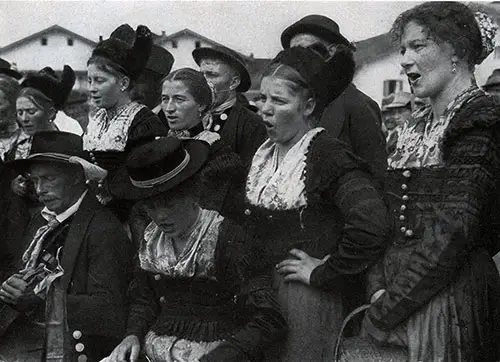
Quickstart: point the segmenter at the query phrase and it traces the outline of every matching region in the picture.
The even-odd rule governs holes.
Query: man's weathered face
[[[219,59],[213,59],[205,58],[200,61],[200,70],[203,74],[208,82],[212,83],[215,89],[216,97],[215,105],[219,105],[223,103],[228,99],[232,92],[234,92],[240,81],[239,76],[235,70],[230,65]]]
[[[73,166],[62,164],[43,162],[30,165],[30,176],[34,184],[35,190],[40,202],[46,206],[50,210],[58,214],[64,211],[76,202],[81,195],[75,190],[78,183],[82,182],[82,175],[77,173],[81,171],[78,166]]]

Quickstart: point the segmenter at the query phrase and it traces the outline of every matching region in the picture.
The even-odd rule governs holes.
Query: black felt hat
[[[321,110],[342,93],[352,81],[355,68],[355,64],[352,53],[346,46],[339,46],[332,57],[322,45],[318,52],[314,46],[312,47],[294,47],[283,50],[272,60],[271,65],[277,63],[289,66],[297,71],[305,81],[307,85],[314,93],[316,101],[316,109]]]
[[[500,69],[495,69],[492,73],[488,78],[486,82],[483,86],[482,88],[485,89],[491,88],[491,87],[500,85]]]
[[[51,67],[46,67],[39,71],[37,74],[29,76],[20,84],[22,88],[30,87],[38,90],[52,100],[56,109],[61,109],[64,105],[75,83],[75,74],[72,68],[68,65],[64,65],[64,66],[60,79]]]
[[[109,38],[98,43],[92,53],[92,57],[97,56],[103,57],[108,59],[122,68],[123,72],[132,79],[137,79],[145,68],[150,55],[153,43],[151,30],[143,25],[139,25],[134,33],[134,37],[132,41],[125,37],[127,24],[123,24],[114,31]]]
[[[133,149],[127,158],[125,166],[119,169],[110,184],[112,194],[120,199],[133,200],[145,199],[160,194],[177,186],[197,173],[207,161],[210,147],[208,143],[198,140],[182,140],[172,137],[162,137]]]
[[[313,34],[329,42],[337,44],[342,44],[354,50],[355,49],[354,45],[350,42],[340,33],[340,29],[337,23],[328,17],[314,14],[315,15],[309,15],[301,19],[284,30],[281,36],[281,42],[284,49],[289,48],[291,39],[298,34]]]
[[[215,46],[213,47],[204,47],[196,48],[192,53],[193,58],[198,65],[200,65],[201,60],[206,58],[215,59],[219,59],[227,63],[238,71],[241,80],[239,85],[235,91],[242,92],[246,92],[251,86],[251,79],[245,63],[241,56],[236,52],[228,48],[221,46]]]
[[[0,59],[0,74],[4,74],[9,76],[18,80],[22,78],[23,75],[19,72],[13,69],[12,70],[11,64],[7,61],[1,58]]]
[[[174,58],[172,54],[166,49],[158,45],[154,44],[152,46],[150,55],[146,64],[145,68],[158,74],[163,77],[169,74],[171,70],[174,63]],[[127,24],[123,24],[115,30],[111,35],[111,36],[122,40],[131,46],[133,45],[135,38],[135,32],[131,26]]]
[[[88,152],[84,151],[82,138],[75,134],[66,132],[54,131],[42,131],[35,134],[32,139],[31,148],[27,158],[12,161],[5,164],[6,166],[15,170],[20,173],[25,172],[33,162],[45,162],[70,163],[70,157],[75,156],[88,161],[89,157]]]

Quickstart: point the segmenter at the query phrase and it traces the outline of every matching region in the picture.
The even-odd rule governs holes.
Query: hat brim
[[[345,38],[342,34],[334,32],[321,26],[313,24],[298,23],[292,25],[283,31],[281,38],[281,42],[284,49],[289,48],[291,40],[295,35],[299,34],[308,33],[313,34],[321,38],[331,42],[345,45],[350,48],[354,50],[352,43]]]
[[[236,68],[241,78],[240,84],[236,89],[236,91],[241,92],[245,92],[249,90],[251,86],[251,80],[250,75],[244,64],[238,59],[230,55],[212,48],[198,48],[193,50],[192,54],[193,58],[197,64],[199,66],[202,59],[207,58],[219,58],[226,61]]]
[[[61,155],[64,157],[59,157],[54,155],[38,154],[37,155],[29,156],[28,158],[11,161],[5,163],[6,167],[11,169],[20,174],[27,172],[32,164],[40,162],[74,165],[74,163],[70,163],[68,159],[72,156],[66,155]]]
[[[21,73],[12,69],[0,69],[0,74],[3,74],[11,77],[17,79],[15,80],[20,80],[23,76]]]
[[[109,185],[112,196],[119,199],[130,200],[136,201],[149,198],[165,192],[177,186],[197,173],[201,169],[208,159],[209,151],[209,144],[204,142],[189,140],[184,140],[184,147],[190,156],[190,160],[186,167],[174,177],[167,181],[149,188],[140,188],[133,185],[131,181],[125,165],[119,168]]]

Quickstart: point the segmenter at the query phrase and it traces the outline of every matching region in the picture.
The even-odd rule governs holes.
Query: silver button
[[[411,172],[410,170],[407,170],[403,171],[402,175],[406,178],[412,177],[411,176]]]
[[[402,196],[402,200],[404,201],[408,201],[409,200],[409,196],[405,194],[405,195]]]
[[[220,115],[220,119],[224,121],[227,120],[228,116],[227,114],[223,113]]]
[[[413,231],[410,229],[408,229],[407,231],[406,229],[405,236],[410,237],[414,236],[413,235]]]
[[[402,190],[407,190],[408,189],[408,185],[406,184],[402,184],[401,187]]]
[[[158,281],[161,279],[161,275],[160,274],[156,274],[155,276],[154,274],[154,279]]]
[[[77,343],[75,346],[75,350],[78,352],[82,352],[85,348],[84,344],[82,343]]]
[[[217,124],[216,126],[215,124],[214,131],[217,132],[221,129],[221,126]]]
[[[248,216],[251,215],[251,210],[249,209],[245,209],[244,214]]]
[[[406,226],[405,228],[404,226],[400,228],[400,231],[403,233],[407,232],[406,231]]]
[[[273,215],[269,215],[266,217],[270,220],[273,219]]]
[[[400,215],[399,218],[400,221],[405,221],[406,217],[404,215]]]
[[[88,184],[86,185],[90,184],[91,181],[87,179],[85,182],[85,184]]]
[[[166,299],[164,296],[161,296],[159,299],[159,300],[161,303],[165,303]]]
[[[81,338],[82,336],[82,332],[78,330],[75,330],[72,335],[75,340],[77,340]]]
[[[405,211],[407,207],[405,206],[407,205],[401,205],[400,208],[401,211]]]
[[[77,362],[86,362],[88,361],[87,356],[82,354],[83,355],[79,355],[77,359]]]

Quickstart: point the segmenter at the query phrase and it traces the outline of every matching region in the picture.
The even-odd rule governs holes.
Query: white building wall
[[[4,52],[0,52],[0,56],[10,62],[15,64],[20,71],[35,71],[47,66],[51,67],[55,70],[62,70],[64,64],[68,64],[76,71],[81,71],[86,70],[86,64],[92,52],[92,46],[78,39],[70,36],[72,35],[62,32],[56,31],[25,43]],[[47,38],[47,45],[41,45],[41,37]],[[73,46],[68,45],[68,38],[73,38]]]
[[[177,48],[174,48],[172,44],[172,40],[163,41],[158,44],[166,49],[173,55],[175,60],[172,70],[175,70],[180,68],[187,67],[198,69],[197,65],[194,61],[192,57],[192,52],[196,47],[196,41],[199,41],[201,47],[210,47],[214,44],[207,42],[189,34],[180,35],[173,40],[177,42]]]

